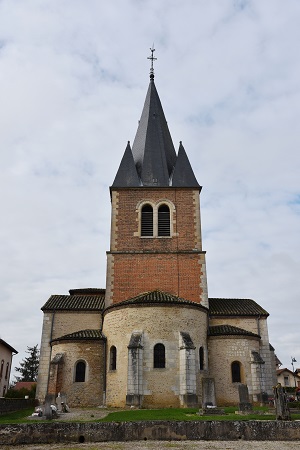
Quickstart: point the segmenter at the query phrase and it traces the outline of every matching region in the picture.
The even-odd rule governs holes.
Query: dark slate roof
[[[108,306],[106,310],[120,306],[133,305],[141,304],[142,305],[165,304],[178,304],[194,306],[202,308],[206,310],[207,308],[200,304],[192,301],[186,300],[177,296],[158,290],[146,292],[137,296],[115,304]]]
[[[216,298],[209,298],[209,310],[210,316],[269,316],[268,312],[265,310],[252,299]]]
[[[239,335],[256,337],[260,338],[260,336],[259,335],[241,328],[229,325],[217,325],[215,326],[210,326],[209,328],[208,335],[211,336],[224,336]]]
[[[184,148],[181,142],[180,143],[177,160],[175,165],[174,172],[172,178],[172,187],[192,187],[201,188],[197,181],[186,153]]]
[[[176,154],[160,100],[153,80],[153,78],[150,82],[137,132],[133,143],[132,152],[138,174],[144,186],[169,186],[169,181],[175,165],[176,159]]]
[[[68,334],[62,336],[58,338],[52,340],[51,342],[66,340],[78,341],[78,340],[82,341],[83,340],[100,340],[104,339],[104,337],[101,331],[97,329],[85,329],[87,330],[82,330]]]
[[[71,296],[65,295],[52,295],[41,309],[42,311],[53,310],[57,310],[64,311],[62,310],[71,311],[101,311],[104,309],[105,295],[95,295],[72,295]]]
[[[129,141],[126,148],[113,184],[112,187],[139,187],[141,184],[137,172],[130,145]]]

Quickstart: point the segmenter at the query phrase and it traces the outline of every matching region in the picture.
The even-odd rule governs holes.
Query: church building
[[[52,295],[42,308],[44,315],[40,354],[40,363],[36,398],[43,402],[47,394],[65,393],[69,407],[98,406],[120,407],[133,406],[148,408],[161,407],[198,407],[202,402],[202,386],[204,378],[214,378],[217,405],[233,405],[239,403],[238,386],[246,383],[252,402],[258,402],[262,393],[271,394],[276,381],[274,350],[269,343],[267,322],[268,312],[253,300],[240,298],[208,298],[205,255],[202,245],[200,210],[200,187],[181,141],[176,153],[154,81],[153,52],[149,86],[135,138],[131,147],[129,141],[110,190],[111,206],[111,225],[110,246],[107,257],[106,289],[89,288],[69,290],[69,295]]]

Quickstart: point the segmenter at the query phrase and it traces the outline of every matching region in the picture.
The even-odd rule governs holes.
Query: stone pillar
[[[198,398],[196,394],[196,368],[195,347],[189,333],[185,332],[180,332],[179,339],[179,345],[180,381],[180,401],[182,406],[189,407],[193,407],[198,406]]]
[[[142,332],[133,332],[128,347],[128,371],[127,386],[126,405],[142,407],[143,397],[143,357]]]

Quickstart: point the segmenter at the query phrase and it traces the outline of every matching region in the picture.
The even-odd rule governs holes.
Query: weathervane
[[[154,69],[153,64],[154,60],[157,60],[157,58],[155,58],[153,54],[154,54],[155,49],[154,48],[154,42],[151,49],[150,47],[151,55],[151,56],[147,57],[147,59],[151,60],[150,77],[150,79],[154,79]]]

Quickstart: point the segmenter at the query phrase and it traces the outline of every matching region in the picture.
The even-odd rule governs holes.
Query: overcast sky
[[[26,347],[40,344],[42,321],[41,307],[52,294],[67,294],[69,289],[83,287],[105,287],[106,252],[109,248],[110,214],[109,187],[112,183],[128,140],[133,142],[149,82],[149,50],[153,42],[156,49],[155,80],[176,150],[182,140],[199,183],[204,187],[201,191],[203,247],[207,252],[209,297],[253,298],[268,311],[270,340],[284,366],[291,368],[291,356],[295,357],[300,368],[300,238],[300,129],[299,125],[300,109],[300,2],[296,0],[54,0],[0,0],[0,212],[0,337],[19,351],[13,362],[15,367],[25,356]]]

